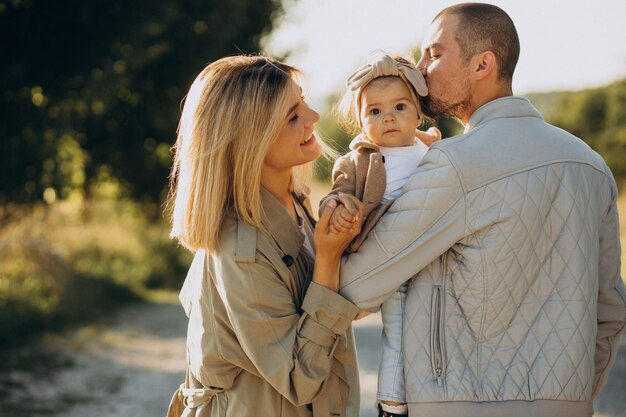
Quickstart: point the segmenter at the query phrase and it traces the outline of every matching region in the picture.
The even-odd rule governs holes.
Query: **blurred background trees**
[[[528,98],[534,103],[543,114],[547,121],[572,133],[585,141],[604,158],[611,169],[619,185],[622,190],[626,177],[626,77],[609,85],[602,87],[572,92],[565,92],[530,94]]]
[[[260,37],[271,29],[273,20],[282,8],[279,0],[158,0],[144,2],[121,0],[60,0],[13,0],[0,2],[0,135],[4,150],[0,155],[0,202],[30,202],[68,198],[74,191],[88,196],[97,182],[114,182],[124,195],[157,202],[162,199],[170,164],[170,148],[173,143],[182,100],[195,75],[208,63],[224,55],[257,52]]]
[[[0,347],[40,331],[107,314],[121,300],[150,297],[150,291],[162,288],[179,289],[192,256],[168,237],[169,228],[162,209],[167,190],[171,156],[182,100],[194,78],[206,64],[225,55],[259,52],[259,42],[283,11],[281,0],[155,0],[146,2],[122,0],[0,0],[0,138],[2,145],[0,161]]]

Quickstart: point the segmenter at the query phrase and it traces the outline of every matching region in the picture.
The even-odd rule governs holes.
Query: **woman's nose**
[[[314,110],[312,108],[308,107],[309,113],[310,113],[308,119],[310,124],[313,124],[319,121],[320,117],[319,113],[318,113]]]

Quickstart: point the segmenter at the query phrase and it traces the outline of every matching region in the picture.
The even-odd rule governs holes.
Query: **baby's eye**
[[[396,110],[401,111],[406,109],[407,108],[406,104],[402,103],[400,103],[395,106]]]
[[[376,115],[380,114],[380,110],[378,108],[374,108],[370,110],[370,114],[372,115]]]

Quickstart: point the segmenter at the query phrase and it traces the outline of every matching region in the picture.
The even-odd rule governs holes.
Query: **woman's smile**
[[[314,134],[312,134],[309,138],[304,140],[304,141],[300,143],[301,146],[305,146],[316,143],[316,138]]]

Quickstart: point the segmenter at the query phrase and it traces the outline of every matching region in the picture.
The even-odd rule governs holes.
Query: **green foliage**
[[[626,180],[626,78],[604,87],[573,92],[563,92],[529,95],[529,99],[538,107],[548,122],[564,129],[581,138],[595,150],[602,155],[611,169],[619,185],[623,185]]]
[[[4,151],[0,157],[0,202],[37,202],[46,194],[48,201],[68,197],[73,193],[87,194],[103,169],[118,182],[125,195],[158,202],[166,185],[170,161],[169,149],[173,143],[180,114],[180,104],[195,75],[208,63],[224,55],[257,52],[260,37],[271,28],[272,21],[281,9],[280,0],[158,0],[146,2],[130,2],[122,0],[59,0],[0,1],[0,47],[2,63],[0,71],[0,134]]]
[[[80,200],[59,202],[46,206],[4,208],[0,215],[2,222],[0,228],[0,346],[45,329],[58,327],[69,322],[87,319],[110,310],[111,305],[140,296],[147,289],[152,287],[179,289],[191,260],[190,253],[178,247],[167,235],[167,225],[162,221],[150,221],[151,213],[156,208],[123,200],[101,198],[87,204]]]
[[[322,181],[330,181],[332,169],[335,157],[342,155],[348,152],[350,142],[357,132],[350,132],[338,122],[338,116],[334,113],[334,108],[341,98],[340,94],[335,94],[326,98],[324,109],[321,113],[319,121],[316,126],[317,133],[323,138],[325,143],[328,144],[331,149],[330,155],[319,158],[315,163],[315,172],[316,178]]]

